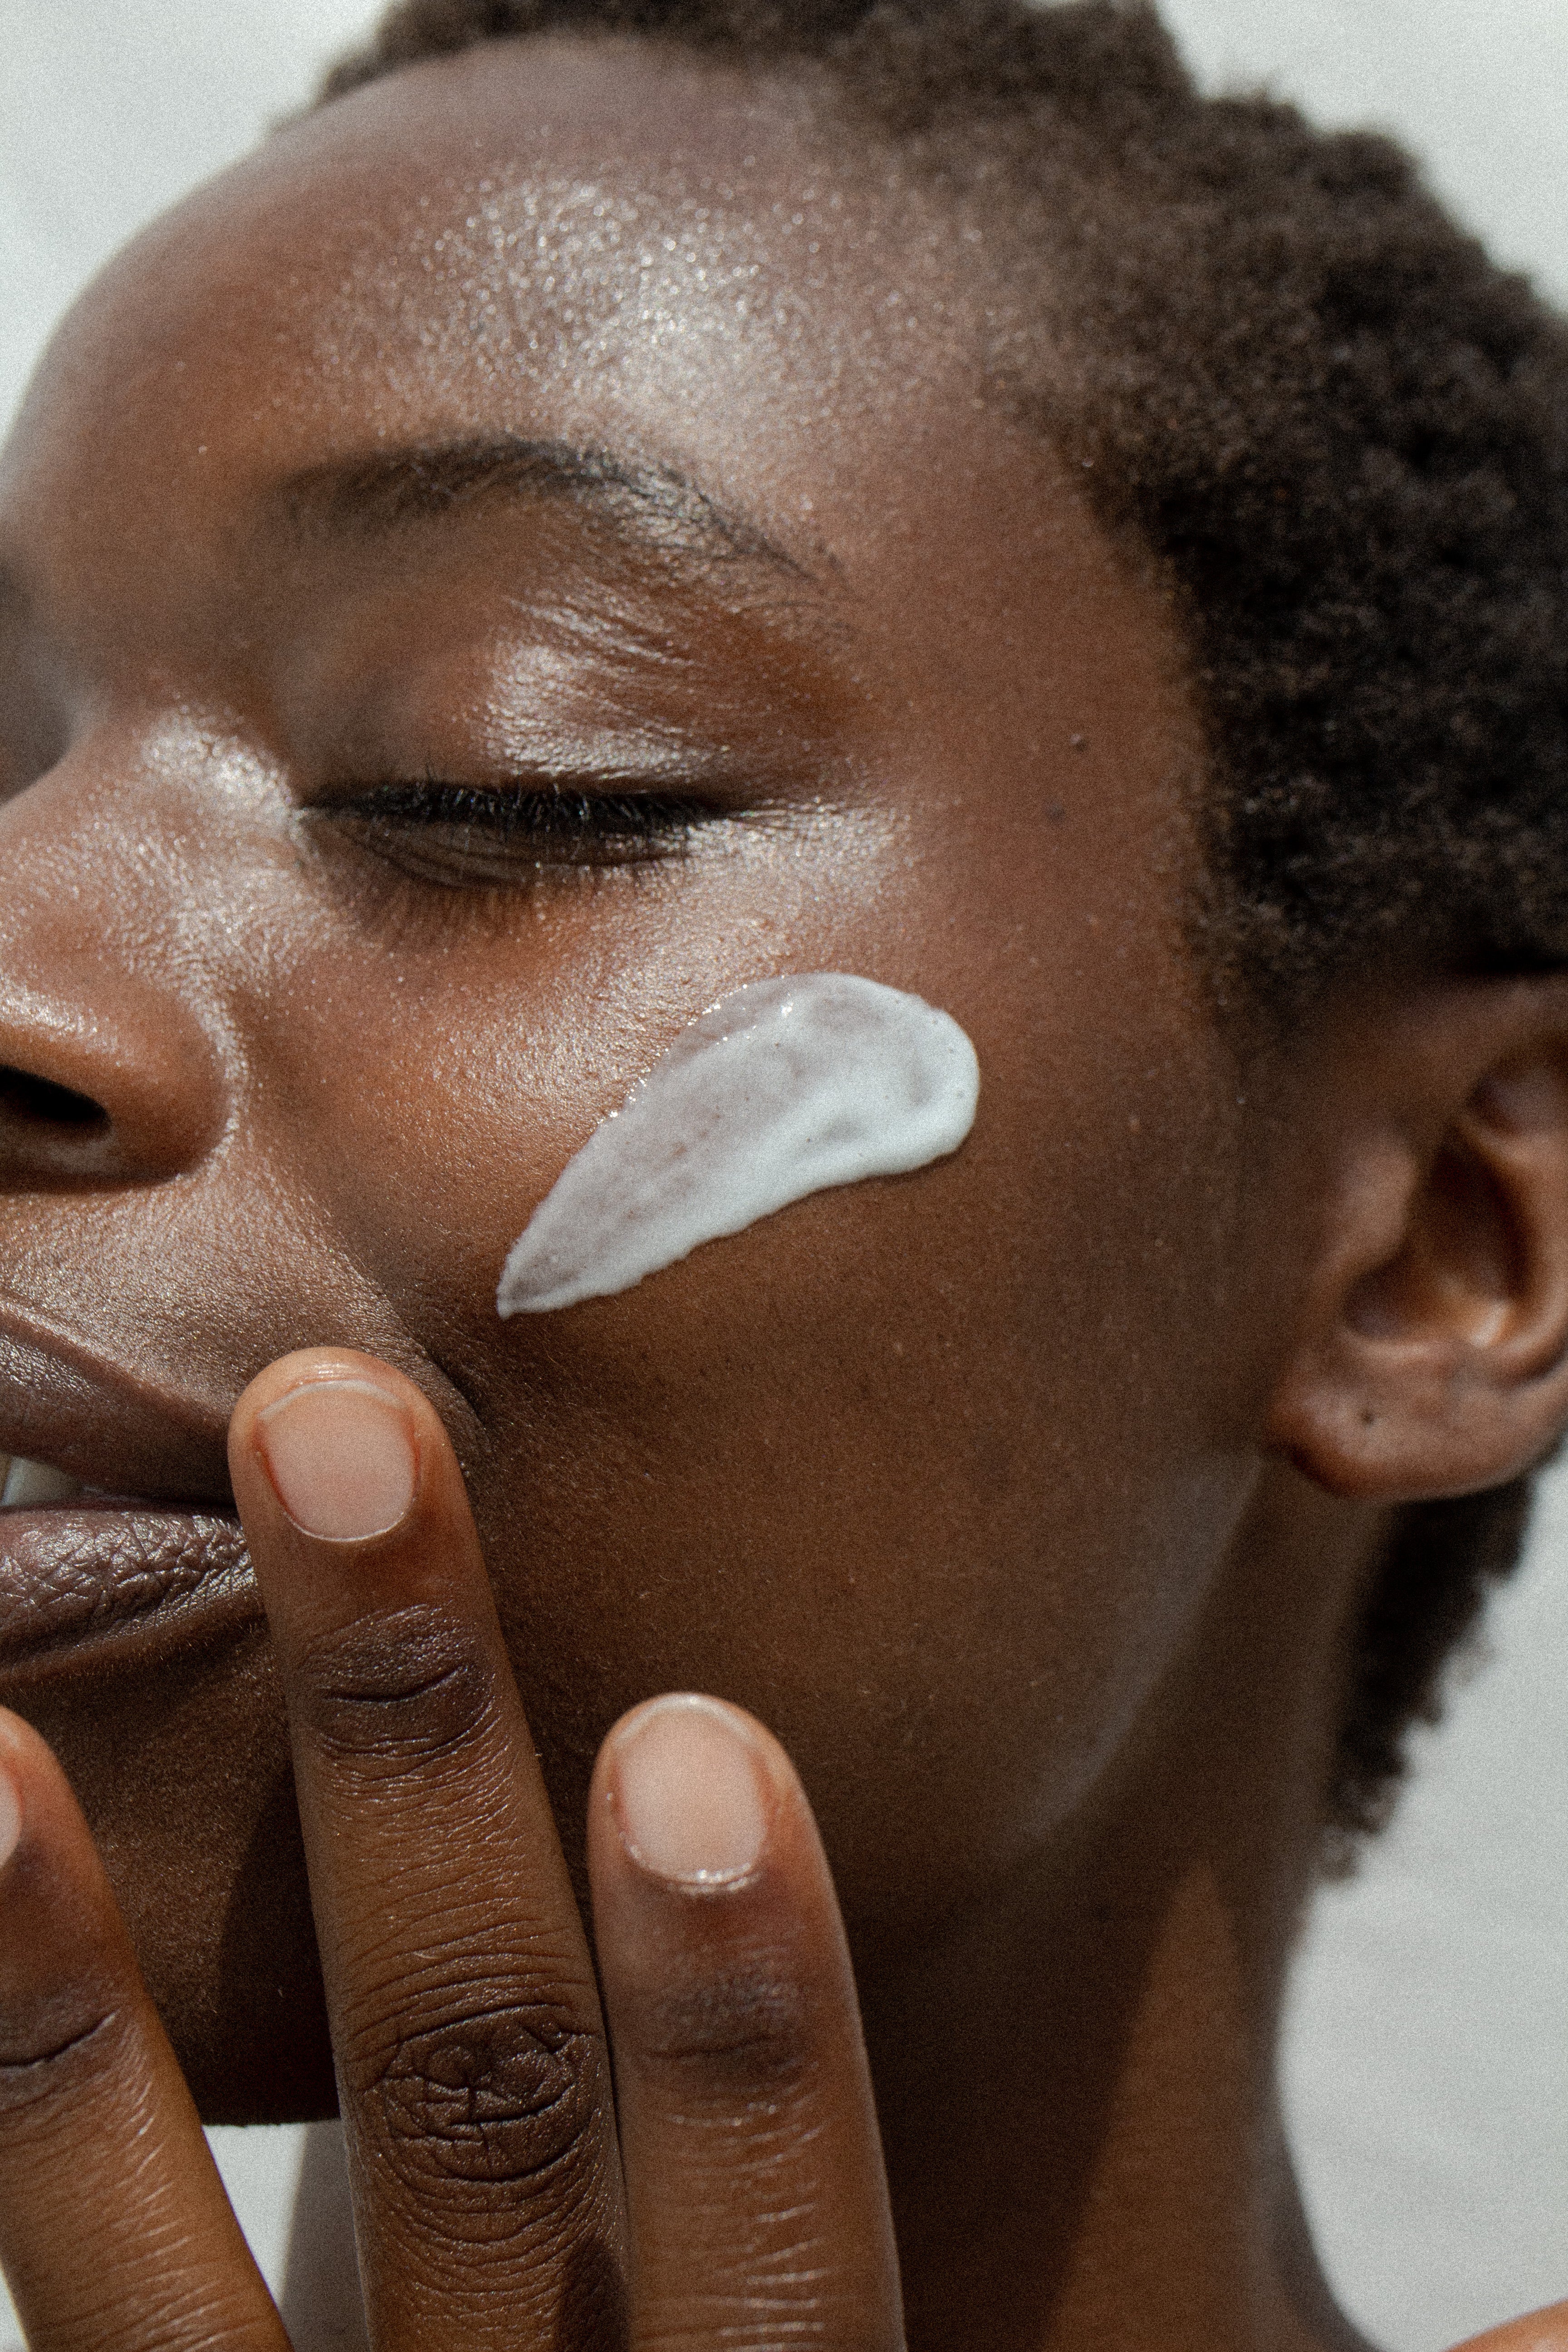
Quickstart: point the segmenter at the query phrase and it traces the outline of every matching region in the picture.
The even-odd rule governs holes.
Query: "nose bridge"
[[[103,731],[76,748],[48,773],[0,808],[0,1185],[14,1189],[40,1184],[152,1181],[192,1170],[213,1148],[226,1127],[230,1097],[222,1008],[207,961],[195,951],[189,794],[163,760],[152,761]]]

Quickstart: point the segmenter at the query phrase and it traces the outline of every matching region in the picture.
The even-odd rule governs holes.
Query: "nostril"
[[[80,1136],[107,1133],[110,1123],[107,1112],[92,1098],[48,1080],[14,1067],[0,1066],[0,1117],[18,1123],[63,1129]]]

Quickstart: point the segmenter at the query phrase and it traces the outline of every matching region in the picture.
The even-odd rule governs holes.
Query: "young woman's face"
[[[1180,938],[1196,742],[1168,609],[1095,527],[1067,469],[982,396],[975,355],[1007,326],[977,229],[921,191],[837,171],[791,100],[628,47],[542,44],[418,68],[299,127],[142,239],[86,298],[47,360],[5,461],[0,1061],[96,1108],[10,1080],[3,1108],[0,1442],[118,1493],[223,1507],[225,1421],[242,1384],[286,1349],[339,1340],[381,1354],[426,1387],[455,1436],[569,1845],[595,1743],[620,1709],[668,1686],[706,1687],[753,1707],[790,1747],[820,1815],[862,1966],[1070,1825],[1183,1641],[1252,1480],[1275,1315],[1251,1253],[1235,1087]],[[331,2098],[280,1731],[258,1608],[232,1574],[107,1635],[17,1599],[0,1623],[7,1698],[55,1739],[88,1804],[185,2059],[212,2112],[287,2111]],[[505,1253],[574,1151],[690,1019],[743,982],[826,968],[868,974],[951,1010],[978,1048],[982,1108],[961,1153],[918,1174],[818,1194],[615,1297],[503,1324],[493,1301]],[[587,819],[546,834],[492,823],[494,798],[560,786]],[[488,795],[455,822],[447,785]]]

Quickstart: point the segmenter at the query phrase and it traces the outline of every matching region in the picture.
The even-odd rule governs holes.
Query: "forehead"
[[[946,429],[974,393],[973,251],[947,207],[853,152],[799,85],[757,81],[636,43],[502,43],[396,74],[287,131],[129,247],[67,323],[24,415],[29,446],[44,455],[51,423],[68,446],[90,406],[100,468],[144,464],[149,438],[184,440],[214,476],[231,463],[261,475],[345,450],[498,427],[653,451],[708,481],[742,474],[748,497],[787,517],[813,511],[816,488],[840,499],[877,446]]]
[[[264,677],[267,644],[321,635],[324,576],[270,535],[281,490],[348,474],[374,484],[376,460],[512,438],[683,488],[796,569],[828,615],[854,690],[836,696],[886,735],[878,756],[914,788],[934,761],[1024,778],[1050,744],[1089,730],[1149,789],[1116,786],[1117,829],[1148,844],[1170,823],[1169,744],[1191,733],[1183,646],[1163,585],[1127,567],[1058,457],[986,394],[979,357],[1008,326],[983,225],[848,132],[803,84],[753,79],[633,42],[507,42],[395,73],[286,131],[141,237],[83,299],[46,358],[0,467],[0,575],[20,583],[18,607],[77,674],[137,705],[151,692],[231,706]],[[605,546],[558,506],[559,541],[531,509],[504,552],[528,551],[542,595],[560,577],[544,559],[559,544],[580,604]],[[786,638],[794,588],[764,582],[757,626]],[[355,593],[385,571],[374,543],[348,583]],[[718,636],[692,607],[693,644],[715,660]],[[731,695],[758,676],[739,656],[725,677]],[[723,604],[724,566],[706,572],[708,607]],[[647,633],[678,618],[667,603],[647,613]]]

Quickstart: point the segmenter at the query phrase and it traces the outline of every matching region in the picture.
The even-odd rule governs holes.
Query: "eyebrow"
[[[724,506],[673,466],[556,441],[501,434],[407,446],[319,465],[288,476],[275,495],[284,520],[296,533],[375,538],[492,503],[527,506],[567,500],[603,514],[635,537],[669,553],[712,562],[752,564],[806,584],[814,576],[754,520]]]

